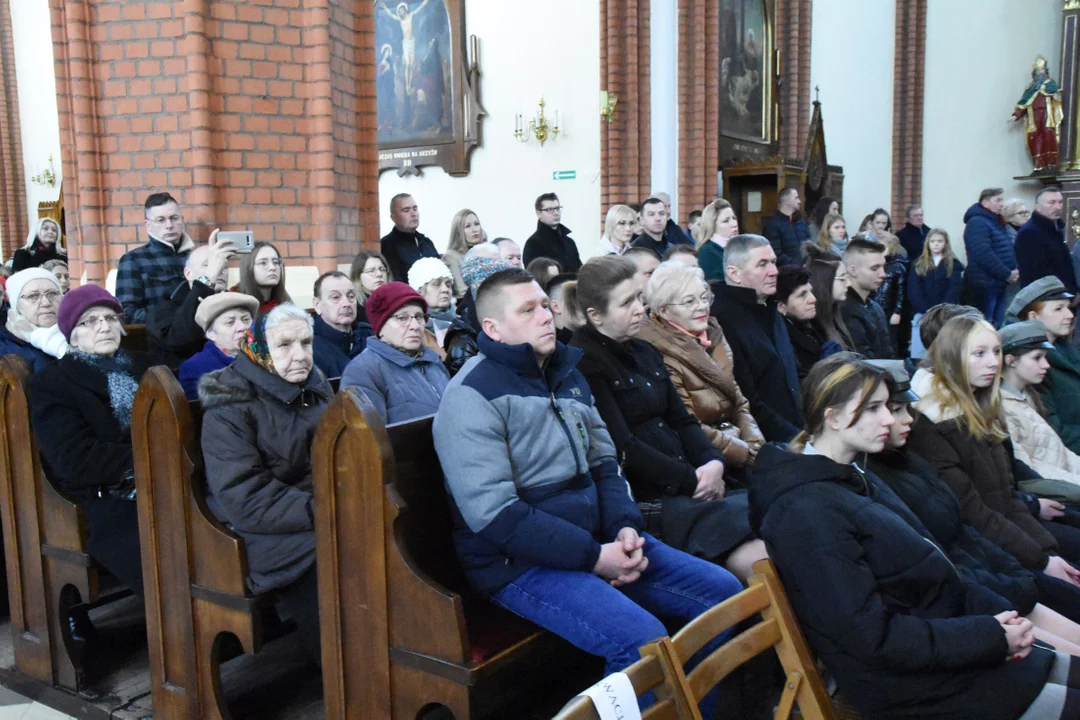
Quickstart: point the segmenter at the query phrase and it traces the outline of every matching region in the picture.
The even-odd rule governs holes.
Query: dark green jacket
[[[1043,383],[1042,398],[1046,408],[1048,421],[1071,451],[1080,453],[1080,351],[1067,339],[1055,342],[1055,349],[1048,353],[1047,358],[1051,366]]]
[[[699,265],[703,271],[707,281],[711,281],[715,280],[726,284],[725,274],[724,249],[719,244],[709,240],[701,246],[698,252]]]

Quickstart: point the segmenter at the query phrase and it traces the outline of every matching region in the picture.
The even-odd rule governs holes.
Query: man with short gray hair
[[[1063,195],[1059,187],[1050,186],[1040,190],[1036,196],[1032,216],[1018,229],[1015,241],[1016,262],[1019,273],[1018,287],[1024,287],[1047,275],[1056,275],[1072,295],[1078,295],[1078,287],[1061,220],[1063,213]]]
[[[798,433],[802,425],[797,362],[783,318],[777,310],[774,299],[778,273],[775,253],[768,239],[760,235],[742,234],[730,239],[725,250],[725,283],[712,283],[711,288],[715,296],[711,312],[718,320],[731,347],[735,379],[749,402],[751,411],[766,439],[779,442],[789,441]]]

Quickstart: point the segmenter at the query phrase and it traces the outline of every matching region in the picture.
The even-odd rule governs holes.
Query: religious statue
[[[1034,164],[1034,172],[1054,169],[1058,165],[1059,155],[1060,125],[1063,119],[1063,112],[1060,85],[1050,77],[1046,59],[1039,55],[1035,60],[1031,74],[1032,81],[1016,105],[1010,121],[1018,121],[1026,116],[1027,145]]]

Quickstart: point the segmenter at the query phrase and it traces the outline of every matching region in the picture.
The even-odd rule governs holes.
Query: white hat
[[[438,278],[453,278],[452,272],[441,259],[429,257],[423,257],[416,261],[408,271],[408,282],[411,287],[418,292],[431,281]]]
[[[62,290],[59,281],[51,271],[37,267],[23,270],[15,273],[8,278],[5,286],[9,304],[13,307],[17,306],[18,301],[26,284],[34,280],[42,279],[48,280],[54,284],[57,290]]]

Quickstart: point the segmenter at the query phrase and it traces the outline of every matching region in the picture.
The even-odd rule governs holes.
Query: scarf
[[[711,347],[712,343],[708,338],[708,328],[699,333],[694,333],[671,321],[667,321],[677,330],[698,340],[704,349],[707,350]]]
[[[266,321],[266,316],[262,315],[254,322],[240,342],[239,352],[245,355],[256,364],[268,371],[275,374],[273,363],[267,342],[265,329]]]
[[[139,383],[132,373],[132,361],[123,350],[119,350],[112,356],[97,355],[74,350],[70,356],[105,375],[112,412],[124,432],[130,428],[133,404]]]

